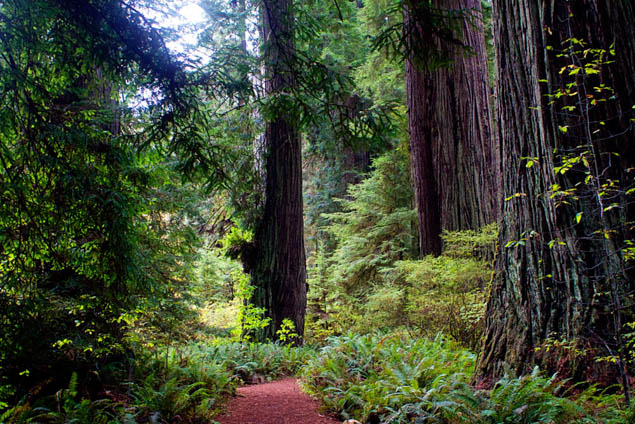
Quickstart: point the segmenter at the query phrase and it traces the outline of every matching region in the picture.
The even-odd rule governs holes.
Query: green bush
[[[109,416],[106,410],[111,404],[107,399],[96,401],[81,398],[78,393],[78,378],[76,373],[73,373],[67,389],[62,389],[57,392],[53,398],[52,407],[46,406],[41,406],[31,407],[26,399],[17,406],[0,415],[0,422],[7,423],[58,423],[62,424],[71,423],[86,423],[105,424],[110,423]]]
[[[368,307],[370,314],[394,309],[395,320],[386,320],[394,326],[407,325],[415,329],[420,334],[432,337],[440,332],[449,335],[469,348],[475,350],[480,347],[486,298],[486,290],[492,271],[491,263],[487,259],[495,244],[497,237],[497,226],[493,224],[484,227],[479,231],[445,232],[442,237],[444,242],[444,250],[442,255],[438,257],[428,256],[420,260],[397,261],[392,268],[384,269],[387,284],[384,290],[398,288],[401,296],[399,302],[390,303],[385,299],[381,299],[375,304],[369,302]]]
[[[365,180],[358,184],[349,186],[347,198],[338,200],[343,212],[321,215],[329,223],[322,229],[334,243],[323,243],[311,259],[312,266],[308,268],[309,298],[309,311],[305,333],[308,339],[319,339],[329,335],[351,330],[362,331],[370,325],[364,318],[362,307],[377,288],[385,284],[381,270],[399,260],[413,258],[416,254],[416,214],[412,206],[412,192],[410,182],[410,168],[407,149],[402,145],[386,153],[373,161],[373,169]],[[372,319],[371,327],[378,321]]]
[[[183,351],[172,349],[163,355],[157,352],[141,355],[136,362],[131,381],[115,385],[97,394],[99,398],[91,399],[79,388],[77,374],[73,374],[67,389],[60,390],[52,396],[31,399],[31,395],[26,397],[17,405],[4,412],[0,417],[0,422],[13,424],[24,423],[94,423],[98,424],[146,422],[151,421],[171,423],[179,422],[192,423],[207,423],[219,410],[224,400],[234,392],[237,379],[223,361],[203,361],[201,357],[188,355]]]
[[[444,248],[442,256],[417,259],[416,216],[413,204],[408,153],[404,146],[400,146],[375,159],[372,170],[362,182],[349,187],[347,198],[338,200],[343,211],[321,215],[328,223],[320,229],[330,236],[330,243],[323,243],[311,259],[308,271],[309,299],[306,334],[308,340],[322,340],[330,335],[341,334],[347,331],[363,333],[370,329],[389,331],[402,327],[410,328],[419,333],[431,337],[441,331],[474,350],[480,342],[487,284],[491,276],[491,264],[497,236],[497,226],[492,224],[475,231],[446,232],[442,235]]]
[[[497,237],[496,224],[486,226],[478,231],[447,232],[443,233],[444,249],[442,256],[400,260],[399,250],[389,246],[384,249],[376,247],[381,238],[376,238],[378,231],[364,233],[347,214],[339,214],[337,219],[342,219],[343,223],[333,223],[329,228],[339,234],[342,242],[331,256],[319,255],[310,271],[310,310],[308,329],[309,338],[319,339],[348,330],[364,333],[370,329],[389,331],[403,327],[432,338],[441,331],[475,351],[480,346],[487,287],[492,272],[491,259]],[[354,239],[344,240],[353,236],[349,232],[356,232]],[[398,228],[405,231],[405,224]]]

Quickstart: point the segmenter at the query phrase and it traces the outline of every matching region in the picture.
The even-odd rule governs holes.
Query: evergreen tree
[[[262,2],[263,48],[265,72],[265,90],[270,102],[264,115],[267,120],[264,138],[266,163],[265,170],[265,201],[263,214],[256,231],[251,269],[253,283],[256,288],[252,299],[256,306],[265,308],[267,314],[271,319],[271,324],[264,329],[263,338],[274,338],[285,319],[292,320],[299,338],[295,341],[301,343],[304,329],[304,318],[306,310],[306,262],[305,258],[302,187],[302,148],[297,115],[287,97],[296,85],[296,74],[293,68],[295,53],[293,4],[291,0],[272,0]]]
[[[138,10],[122,1],[113,1],[13,0],[0,3],[0,194],[0,332],[0,371],[20,392],[50,377],[64,379],[77,370],[82,378],[88,369],[126,352],[123,315],[153,291],[162,293],[178,267],[168,256],[179,254],[180,247],[172,249],[156,234],[147,196],[152,177],[146,166],[162,149],[200,151],[189,160],[210,170],[211,156],[200,148],[198,101],[193,95],[184,66],[168,52],[158,31],[151,27]],[[143,88],[149,108],[128,109],[120,100]],[[155,147],[147,156],[136,156],[134,142]]]
[[[626,388],[626,376],[621,336],[625,322],[633,320],[633,296],[635,290],[631,248],[634,222],[633,173],[635,156],[632,101],[634,97],[633,60],[635,49],[635,4],[628,2],[502,0],[493,2],[497,68],[498,135],[501,140],[505,199],[496,270],[486,316],[486,337],[476,376],[490,382],[504,373],[506,363],[517,373],[529,373],[534,365],[578,379],[600,379],[607,375],[620,374]],[[595,361],[596,357],[609,357],[617,366]],[[585,348],[585,354],[576,354],[576,348]]]
[[[413,177],[419,225],[420,254],[439,254],[441,250],[441,229],[451,230],[476,229],[495,220],[499,193],[497,180],[498,152],[495,140],[492,136],[489,102],[489,87],[485,41],[481,23],[480,0],[439,0],[431,2],[404,2],[404,36],[408,56],[406,62],[406,79]]]

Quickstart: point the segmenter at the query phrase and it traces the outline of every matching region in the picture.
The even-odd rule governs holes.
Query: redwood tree
[[[266,161],[265,202],[263,215],[256,232],[251,273],[255,292],[252,299],[256,306],[264,307],[271,322],[264,330],[261,338],[274,338],[284,319],[290,319],[295,326],[295,332],[302,338],[306,305],[306,266],[304,244],[302,184],[301,138],[288,94],[292,91],[296,83],[293,66],[295,46],[294,47],[292,0],[266,0],[262,2],[263,47],[265,70],[265,89],[269,101],[263,116],[267,119],[264,138]]]
[[[625,319],[633,320],[634,275],[627,258],[627,242],[633,235],[633,198],[627,191],[632,188],[635,159],[632,103],[634,98],[635,4],[629,1],[603,2],[592,0],[499,0],[494,2],[494,18],[497,64],[498,135],[501,140],[505,199],[496,270],[486,314],[486,334],[477,372],[481,380],[492,381],[503,373],[505,363],[518,373],[527,373],[534,365],[577,378],[598,378],[612,374],[621,374],[622,381],[626,381],[626,368],[619,353],[622,343],[620,336]],[[601,364],[594,360],[597,355],[614,357],[618,366]]]
[[[475,15],[480,13],[480,0],[433,0],[430,5],[419,2],[406,1],[404,26],[410,52],[406,65],[406,74],[412,167],[419,226],[420,254],[439,254],[441,250],[441,230],[475,229],[495,220],[498,195],[498,153],[491,129],[488,72],[485,42],[480,19]],[[428,57],[434,48],[437,52],[436,63]],[[418,51],[423,44],[430,46],[424,52]]]

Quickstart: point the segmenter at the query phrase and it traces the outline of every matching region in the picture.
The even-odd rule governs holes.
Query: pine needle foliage
[[[399,147],[375,159],[373,169],[365,180],[349,188],[348,197],[339,200],[342,212],[321,215],[329,223],[321,229],[330,235],[335,244],[334,249],[326,242],[313,258],[313,267],[309,269],[309,336],[319,339],[351,329],[363,333],[372,328],[388,331],[401,327],[406,327],[432,338],[439,332],[444,332],[470,348],[477,349],[482,331],[482,320],[486,296],[486,286],[491,276],[491,260],[498,229],[494,223],[476,231],[448,232],[443,233],[444,249],[442,256],[416,259],[416,216],[411,204],[412,200],[407,153]]]
[[[373,161],[373,170],[361,183],[349,187],[348,197],[338,200],[343,211],[322,215],[329,223],[323,229],[335,242],[335,248],[331,250],[322,245],[313,259],[315,264],[309,271],[309,291],[310,307],[315,315],[309,318],[317,325],[308,332],[340,331],[344,328],[354,328],[358,324],[366,326],[359,321],[362,313],[361,307],[376,286],[382,286],[384,279],[381,269],[399,260],[413,257],[416,253],[416,242],[413,236],[416,223],[416,215],[411,203],[412,199],[409,176],[409,163],[406,149],[402,146],[386,153]]]

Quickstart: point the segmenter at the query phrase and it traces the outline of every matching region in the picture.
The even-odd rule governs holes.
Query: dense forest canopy
[[[238,384],[289,374],[301,375],[306,388],[340,418],[370,422],[627,422],[635,417],[630,395],[635,373],[635,3],[586,0],[200,0],[4,0],[0,12],[0,422],[209,422]],[[198,14],[189,24],[183,10]]]

